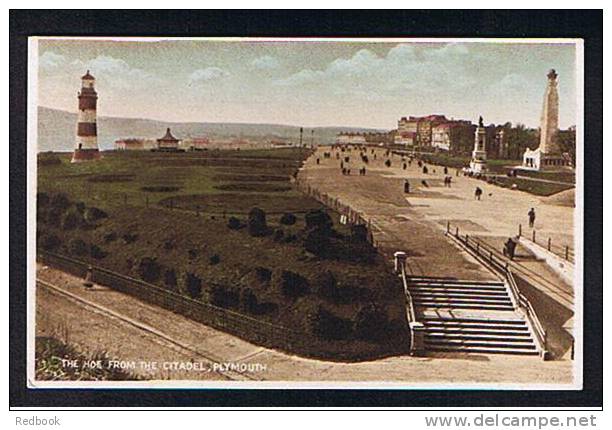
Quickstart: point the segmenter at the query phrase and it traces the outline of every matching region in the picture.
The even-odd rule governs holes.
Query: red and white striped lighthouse
[[[82,78],[82,86],[78,95],[79,107],[77,129],[75,147],[72,162],[79,162],[100,159],[100,154],[97,142],[97,122],[96,118],[97,94],[94,87],[95,78],[88,71]]]

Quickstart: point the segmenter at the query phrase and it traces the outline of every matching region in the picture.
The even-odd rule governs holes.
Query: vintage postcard
[[[583,43],[579,39],[195,38],[30,37],[29,41],[28,142],[29,172],[28,386],[32,388],[101,387],[332,388],[466,388],[578,390],[582,388]]]

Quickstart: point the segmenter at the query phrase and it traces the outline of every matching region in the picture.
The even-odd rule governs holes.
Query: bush
[[[153,283],[157,282],[160,278],[162,268],[155,258],[147,257],[142,258],[139,264],[138,271],[140,278],[146,282]]]
[[[197,249],[189,249],[188,252],[188,256],[190,260],[196,259],[199,253]]]
[[[87,209],[86,209],[84,217],[86,221],[91,222],[95,222],[108,217],[108,214],[104,211],[95,207],[91,207]]]
[[[61,246],[62,242],[59,238],[59,237],[53,234],[43,234],[41,237],[40,241],[40,245],[42,249],[49,251],[55,251]]]
[[[317,310],[310,317],[309,324],[311,332],[322,339],[329,340],[346,340],[351,338],[352,334],[352,325],[351,321],[339,317],[326,310],[322,306],[318,306]]]
[[[70,210],[63,215],[62,222],[62,229],[67,230],[73,230],[77,228],[83,224],[83,218],[81,214],[76,210]]]
[[[248,230],[250,235],[256,237],[261,236],[265,236],[268,232],[265,212],[261,209],[256,207],[249,212],[248,219]]]
[[[357,225],[353,225],[351,228],[351,239],[356,242],[367,242],[368,240],[368,230],[366,226],[361,224]]]
[[[314,282],[314,287],[316,294],[323,298],[332,299],[336,297],[338,293],[338,289],[337,282],[333,274],[328,270],[320,273],[315,277]]]
[[[71,204],[70,200],[68,198],[65,194],[59,193],[53,195],[50,200],[50,206],[63,212],[69,208]]]
[[[112,232],[105,234],[104,237],[103,236],[105,242],[108,243],[115,241],[117,239],[117,235],[115,232]]]
[[[81,214],[83,214],[86,208],[86,207],[84,202],[76,202],[74,205],[75,209]]]
[[[281,229],[276,229],[274,232],[273,239],[275,242],[279,242],[283,241],[285,235],[283,230]]]
[[[164,285],[169,289],[175,291],[177,286],[177,278],[175,270],[169,268],[164,271]]]
[[[238,308],[240,304],[240,297],[237,291],[218,285],[214,285],[211,290],[211,301],[214,305],[225,308]]]
[[[232,216],[230,216],[228,220],[228,224],[227,225],[229,229],[236,230],[241,229],[243,226],[242,222],[237,218]]]
[[[69,243],[69,253],[72,255],[82,257],[89,255],[89,249],[87,245],[83,240],[79,239],[72,239]]]
[[[270,269],[263,267],[256,267],[254,270],[256,278],[258,282],[265,283],[269,282],[272,278],[272,273]]]
[[[221,260],[219,255],[217,254],[213,254],[209,259],[209,261],[210,265],[214,265],[219,264]]]
[[[309,229],[316,229],[326,231],[330,230],[333,226],[333,222],[331,218],[325,211],[321,210],[313,210],[308,212],[305,216],[306,228]]]
[[[305,250],[317,256],[322,257],[326,257],[329,252],[330,243],[330,239],[329,235],[325,232],[319,229],[315,229],[308,232],[305,237],[303,245]]]
[[[122,238],[126,244],[130,244],[133,243],[138,240],[138,234],[129,232],[122,235]]]
[[[280,223],[284,225],[293,225],[296,223],[297,219],[295,215],[291,213],[285,213],[281,216],[280,221]]]
[[[50,201],[50,198],[48,194],[43,192],[38,192],[36,196],[37,208],[42,208],[48,206]]]
[[[61,226],[63,210],[53,207],[51,207],[48,212],[46,219],[47,223],[52,226],[59,227]]]
[[[241,291],[240,296],[240,309],[245,312],[249,313],[253,313],[257,312],[258,302],[257,298],[252,289],[246,288]]]
[[[189,297],[193,299],[197,299],[201,298],[202,292],[202,282],[200,278],[196,275],[188,272],[185,278],[185,289]]]
[[[388,331],[389,327],[387,315],[385,311],[370,303],[369,305],[363,306],[358,313],[355,320],[354,329],[356,336],[364,340],[381,340],[388,337]]]
[[[310,290],[308,280],[299,274],[294,272],[284,270],[277,274],[276,279],[277,288],[278,287],[283,295],[288,298],[295,299],[308,294]]]
[[[94,244],[90,244],[90,254],[92,258],[98,259],[102,259],[106,257],[107,253],[103,251],[100,247]]]

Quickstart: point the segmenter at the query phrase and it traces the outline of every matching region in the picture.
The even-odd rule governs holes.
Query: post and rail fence
[[[551,237],[545,237],[545,240],[540,239],[541,236],[537,233],[536,229],[533,229],[530,237],[523,235],[523,231],[522,224],[518,224],[518,236],[530,240],[535,244],[546,248],[548,252],[550,252],[567,261],[574,264],[575,258],[574,249],[567,244],[561,245],[554,243]]]
[[[37,261],[83,279],[88,276],[90,282],[101,285],[187,317],[203,324],[266,347],[274,348],[311,357],[339,360],[351,360],[375,358],[386,352],[374,348],[358,353],[344,349],[344,343],[327,341],[307,331],[293,329],[208,303],[187,297],[179,293],[101,267],[95,266],[83,261],[55,253],[38,250]]]

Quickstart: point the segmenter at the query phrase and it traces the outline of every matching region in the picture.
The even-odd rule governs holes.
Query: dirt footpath
[[[222,363],[238,363],[261,369],[244,372],[249,377],[233,381],[221,372],[139,372],[146,378],[168,380],[190,379],[199,387],[239,384],[243,386],[277,386],[284,381],[302,382],[306,384],[321,383],[344,387],[348,383],[363,387],[368,382],[406,388],[454,383],[464,386],[491,386],[522,384],[539,385],[550,384],[572,384],[572,361],[543,362],[537,357],[447,354],[424,357],[400,356],[358,363],[341,363],[307,359],[254,345],[171,312],[142,302],[130,296],[99,286],[89,291],[82,286],[82,280],[56,270],[39,266],[37,273],[38,278],[53,284],[64,291],[114,312],[129,316],[136,324],[144,324],[182,344],[194,347],[200,354],[191,354],[176,348],[175,344],[167,342],[88,307],[46,289],[37,287],[36,336],[60,336],[83,351],[106,351],[111,357],[119,360],[172,361],[203,361],[202,355],[213,358]]]

